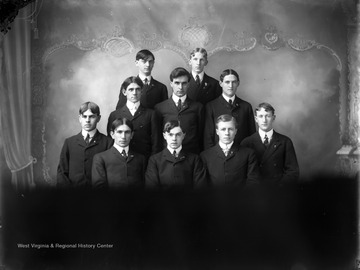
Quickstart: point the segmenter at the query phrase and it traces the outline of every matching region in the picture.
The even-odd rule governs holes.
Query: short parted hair
[[[275,115],[275,110],[271,104],[264,102],[261,103],[256,107],[254,111],[255,115],[257,115],[257,111],[259,111],[263,108],[266,112],[272,112],[273,115]]]
[[[228,114],[224,114],[217,117],[217,118],[215,122],[216,129],[218,129],[218,126],[219,122],[228,122],[233,121],[234,125],[235,123],[235,128],[238,129],[238,124],[235,118],[232,116]]]
[[[200,47],[196,48],[190,53],[190,59],[198,52],[202,54],[207,61],[207,51],[203,48],[198,48]]]
[[[171,120],[167,122],[164,125],[163,132],[165,133],[169,133],[170,131],[171,130],[176,127],[180,127],[183,133],[185,133],[185,132],[181,125],[180,121],[176,120]]]
[[[189,72],[184,68],[180,67],[176,68],[170,73],[170,80],[172,83],[173,79],[183,76],[187,76],[188,80],[189,83],[190,79],[190,75],[191,76]]]
[[[81,115],[87,111],[88,110],[89,110],[94,114],[98,115],[99,117],[100,113],[100,109],[99,107],[96,103],[89,101],[84,103],[80,106],[79,113],[79,115]]]
[[[114,132],[116,128],[122,125],[127,125],[131,130],[132,132],[133,130],[133,125],[131,121],[129,119],[125,118],[119,118],[115,119],[112,123],[111,127],[111,131]]]
[[[223,82],[224,77],[228,75],[232,75],[236,76],[237,79],[240,83],[240,79],[238,74],[235,70],[231,69],[227,69],[223,71],[220,76],[220,81]]]
[[[144,61],[148,60],[148,58],[152,57],[155,62],[155,57],[153,53],[150,51],[146,49],[144,49],[137,52],[136,56],[136,60],[146,60]]]
[[[143,89],[143,83],[141,79],[139,77],[135,76],[131,76],[131,77],[126,78],[123,83],[122,82],[121,89],[119,90],[123,91],[121,90],[126,90],[126,89],[131,83],[135,83],[139,85],[141,89],[142,87]]]

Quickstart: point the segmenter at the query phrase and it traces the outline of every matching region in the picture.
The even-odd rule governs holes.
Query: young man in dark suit
[[[238,130],[237,127],[236,119],[230,115],[221,115],[215,120],[216,133],[219,137],[219,142],[214,146],[204,151],[200,155],[207,173],[207,178],[211,186],[228,186],[241,187],[253,185],[258,183],[259,172],[256,158],[254,150],[235,144],[234,140]]]
[[[118,118],[127,118],[132,122],[134,134],[130,144],[131,149],[143,155],[147,158],[156,153],[162,150],[161,126],[154,110],[146,108],[141,104],[141,100],[143,84],[139,77],[133,77],[126,78],[121,87],[124,96],[126,97],[127,101],[123,107],[116,110],[111,113],[108,119],[107,132],[109,137],[111,134],[111,129],[113,121]]]
[[[249,137],[245,138],[240,145],[251,148],[255,150],[258,162],[259,162],[261,177],[264,183],[274,186],[281,186],[288,183],[295,183],[299,177],[299,168],[295,151],[293,144],[290,138],[273,130],[273,123],[276,117],[274,108],[268,103],[261,103],[255,110],[255,120],[258,126],[258,131]]]
[[[95,155],[93,160],[92,173],[92,187],[98,189],[110,189],[133,188],[144,188],[144,176],[146,168],[146,159],[144,155],[134,152],[129,145],[134,134],[132,122],[125,118],[120,118],[113,121],[111,127],[111,136],[114,140],[114,144],[113,147],[106,151]]]
[[[201,152],[202,148],[203,126],[203,107],[201,103],[191,100],[187,95],[188,84],[191,76],[184,68],[179,67],[173,70],[170,75],[170,86],[172,87],[173,93],[171,97],[155,106],[155,110],[161,119],[162,125],[171,120],[175,120],[180,121],[182,126],[187,133],[182,144],[184,151],[197,154]]]
[[[110,148],[113,143],[112,139],[99,132],[96,127],[101,118],[99,106],[92,102],[87,102],[82,104],[79,110],[79,119],[82,129],[80,133],[66,139],[62,148],[57,173],[57,187],[64,188],[89,188],[91,185],[91,171],[93,156]]]
[[[243,139],[253,134],[256,130],[255,122],[251,104],[243,100],[236,96],[236,92],[240,82],[239,76],[235,70],[228,69],[223,71],[220,77],[220,85],[222,88],[222,95],[210,102],[206,105],[205,114],[204,144],[204,149],[207,149],[217,144],[219,139],[215,132],[215,120],[221,115],[228,114],[233,116],[238,124],[238,130],[234,139],[234,144],[239,145]]]
[[[155,105],[167,99],[168,95],[167,87],[163,84],[153,78],[151,74],[155,61],[155,57],[151,51],[145,49],[140,51],[136,55],[135,65],[138,67],[139,72],[138,76],[142,81],[144,85],[143,89],[143,93],[141,97],[141,104],[146,108],[154,109]],[[120,89],[119,100],[117,104],[116,109],[122,108],[126,104],[127,100],[123,93],[122,89]]]
[[[205,171],[201,161],[198,155],[186,152],[183,148],[182,143],[187,134],[184,133],[179,121],[175,120],[170,121],[165,123],[163,131],[163,136],[167,143],[167,147],[162,151],[150,157],[145,176],[146,186],[150,188],[154,188],[167,189],[171,188],[182,189],[190,189],[204,186],[206,181],[205,178]]]
[[[207,75],[204,71],[204,69],[208,62],[207,55],[207,51],[203,48],[196,48],[191,52],[190,57],[189,64],[191,68],[191,78],[189,84],[188,91],[188,95],[192,100],[197,101],[201,103],[205,106],[209,102],[215,99],[221,95],[222,90],[217,80]]]

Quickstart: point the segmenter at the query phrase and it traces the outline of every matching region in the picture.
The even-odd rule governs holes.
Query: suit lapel
[[[146,109],[140,104],[140,105],[134,115],[133,118],[134,119],[138,118],[139,116],[143,114]]]
[[[172,154],[168,149],[169,148],[167,148],[163,150],[162,154],[163,158],[170,162],[175,163],[176,159],[175,158]]]
[[[227,158],[224,153],[219,144],[218,142],[214,147],[215,152],[218,157],[223,160],[225,160]]]
[[[182,112],[189,108],[189,107],[191,103],[191,101],[187,96],[186,100],[185,100],[183,105],[180,111],[181,112]]]
[[[267,149],[266,149],[262,160],[264,161],[273,155],[277,150],[281,144],[282,143],[279,139],[276,132],[274,130],[273,136]]]
[[[123,116],[131,121],[133,118],[133,116],[130,111],[126,105],[124,105],[121,109]]]
[[[85,148],[87,147],[87,146],[81,132],[77,134],[76,139],[76,140],[78,144],[79,145]]]
[[[113,146],[111,149],[112,153],[115,157],[123,162],[126,162],[126,160],[124,156],[122,156],[120,152]]]

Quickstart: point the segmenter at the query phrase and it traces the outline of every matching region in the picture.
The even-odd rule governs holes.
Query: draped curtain
[[[1,39],[0,48],[0,84],[1,92],[0,100],[1,108],[1,127],[6,162],[12,173],[12,184],[17,191],[22,192],[28,191],[34,186],[33,171],[33,165],[34,159],[31,155],[31,29],[30,22],[24,18],[30,15],[31,10],[30,5],[20,10],[18,18],[13,22],[11,30]]]

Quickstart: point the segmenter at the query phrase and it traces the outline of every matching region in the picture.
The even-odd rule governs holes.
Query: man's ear
[[[101,118],[101,115],[98,115],[97,120],[97,122],[99,122]]]
[[[113,138],[111,139],[115,139],[114,136],[114,131],[110,131],[110,136]]]

